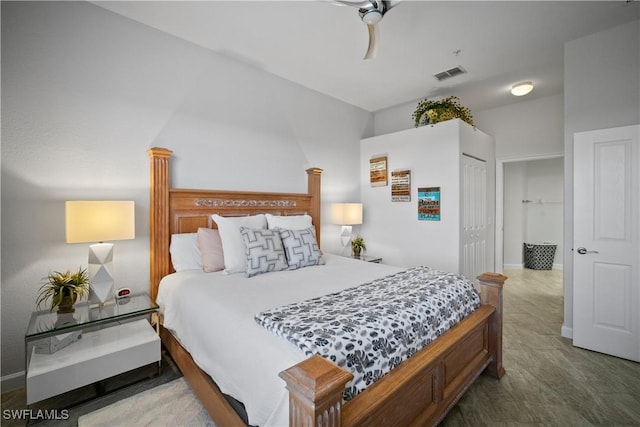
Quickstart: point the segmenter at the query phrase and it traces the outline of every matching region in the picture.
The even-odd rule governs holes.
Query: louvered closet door
[[[463,172],[462,177],[462,216],[461,269],[462,274],[471,279],[475,279],[479,275],[487,270],[487,240],[488,236],[487,217],[487,177],[486,162],[466,155],[462,155]]]

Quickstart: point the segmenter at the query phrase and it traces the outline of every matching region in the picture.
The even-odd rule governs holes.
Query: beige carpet
[[[92,427],[103,426],[107,427],[124,426],[152,426],[156,427],[165,426],[169,427],[180,426],[202,426],[215,427],[215,425],[183,377],[117,402],[88,414],[81,416],[78,420],[78,427]]]

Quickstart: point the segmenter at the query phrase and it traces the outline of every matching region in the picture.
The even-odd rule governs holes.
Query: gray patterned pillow
[[[240,233],[246,248],[247,264],[247,277],[251,277],[256,275],[273,271],[286,270],[288,266],[281,238],[277,229],[253,229],[240,226]]]
[[[315,229],[312,227],[301,230],[290,230],[280,229],[280,234],[286,253],[288,265],[290,270],[316,265],[321,265],[325,264],[315,236]]]

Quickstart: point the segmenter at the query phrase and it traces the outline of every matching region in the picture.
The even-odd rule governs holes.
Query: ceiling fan
[[[359,8],[358,9],[359,15],[363,22],[367,25],[369,36],[369,44],[364,59],[374,59],[377,54],[379,39],[379,35],[378,24],[381,20],[387,11],[397,4],[399,0],[394,1],[378,0],[363,0],[359,1],[339,0],[334,0],[335,3]]]

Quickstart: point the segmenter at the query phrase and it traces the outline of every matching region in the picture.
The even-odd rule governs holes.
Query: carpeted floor
[[[214,423],[193,392],[184,378],[180,378],[138,394],[82,416],[78,420],[78,427],[85,427],[142,426],[166,427],[185,426],[197,426],[216,427]]]

